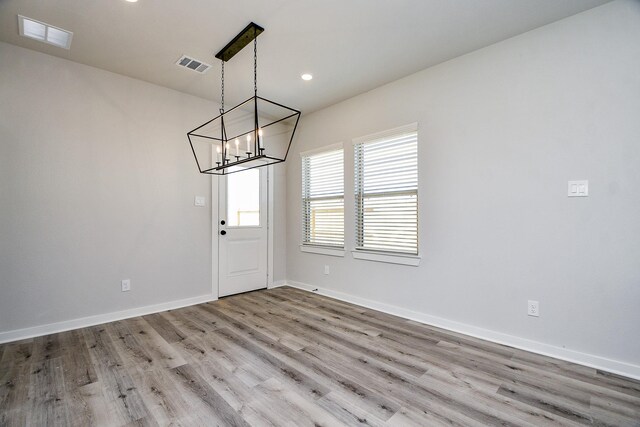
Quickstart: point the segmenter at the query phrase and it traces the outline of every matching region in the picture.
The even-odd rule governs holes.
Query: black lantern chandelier
[[[302,112],[258,96],[257,91],[257,36],[263,32],[263,28],[252,22],[243,30],[215,56],[221,60],[221,106],[219,115],[194,129],[187,134],[199,171],[204,174],[223,175],[285,161],[300,117]],[[224,106],[224,63],[228,61],[252,41],[254,45],[254,96],[225,111]]]

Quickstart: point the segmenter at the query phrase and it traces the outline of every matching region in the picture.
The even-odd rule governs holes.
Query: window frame
[[[306,200],[304,190],[301,198],[302,206],[302,217],[300,247],[301,252],[313,253],[325,255],[343,257],[345,253],[345,172],[345,152],[343,143],[337,143],[311,150],[300,152],[301,166],[301,171],[302,187],[304,188],[305,179],[304,158],[336,151],[342,151],[342,194],[343,224],[342,245],[326,245],[310,242],[305,242],[305,235],[306,231],[304,214],[306,206]]]
[[[354,259],[366,260],[413,266],[418,266],[421,260],[419,238],[420,237],[419,216],[420,209],[419,200],[419,135],[417,122],[411,124],[352,139],[353,151],[353,166],[354,214],[354,246],[351,252]],[[359,247],[358,236],[358,222],[364,220],[358,217],[361,211],[358,206],[359,202],[359,193],[357,192],[358,182],[361,178],[358,174],[358,167],[356,166],[358,159],[356,154],[358,145],[381,140],[387,138],[392,138],[403,134],[416,132],[416,187],[415,191],[416,199],[416,252],[388,251]]]

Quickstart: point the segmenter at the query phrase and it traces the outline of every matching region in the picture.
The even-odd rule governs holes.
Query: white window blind
[[[302,188],[303,210],[303,244],[336,247],[344,247],[344,175],[343,148],[325,152],[302,156]]]
[[[354,146],[355,168],[356,216],[356,249],[412,254],[418,254],[418,189],[417,130],[405,130],[394,133],[357,141]]]

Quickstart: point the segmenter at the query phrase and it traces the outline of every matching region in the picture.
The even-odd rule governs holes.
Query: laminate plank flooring
[[[232,296],[219,301],[6,344],[0,345],[0,426],[146,426],[157,425],[194,426],[209,425],[232,426],[472,426],[495,425],[522,426],[640,426],[640,381],[450,332],[289,287]]]

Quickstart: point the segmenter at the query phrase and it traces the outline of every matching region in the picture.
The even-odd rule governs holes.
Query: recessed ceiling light
[[[139,0],[126,0],[127,2],[134,3],[138,1]]]
[[[301,75],[301,78],[306,81],[312,80],[313,78],[312,74],[306,73],[305,73]]]
[[[38,21],[19,15],[18,14],[19,34],[22,36],[30,38],[49,44],[66,49],[70,48],[73,33],[69,31]]]

